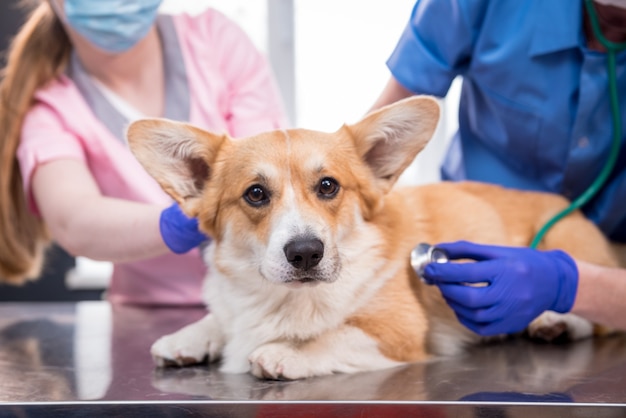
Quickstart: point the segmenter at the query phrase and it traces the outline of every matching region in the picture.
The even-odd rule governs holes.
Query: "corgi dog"
[[[443,182],[414,187],[393,187],[397,179],[429,141],[439,123],[440,107],[434,98],[417,95],[385,107],[331,133],[300,129],[278,130],[240,139],[211,133],[187,124],[161,119],[143,119],[130,124],[127,133],[129,146],[138,160],[188,216],[198,218],[199,228],[213,239],[203,255],[210,268],[202,292],[210,313],[204,318],[156,341],[150,350],[158,366],[183,365],[205,361],[221,361],[221,372],[250,373],[262,379],[298,379],[321,375],[382,369],[458,353],[483,339],[460,324],[436,287],[423,283],[410,265],[409,255],[416,244],[463,240],[500,245],[527,246],[541,226],[568,203],[564,198],[551,194],[519,191],[488,184]],[[555,225],[542,242],[545,249],[560,248],[579,259],[606,265],[616,265],[608,243],[592,223],[576,212]],[[593,324],[570,314],[560,315],[549,312],[536,319],[529,331],[539,336],[556,327],[575,339],[593,334]]]

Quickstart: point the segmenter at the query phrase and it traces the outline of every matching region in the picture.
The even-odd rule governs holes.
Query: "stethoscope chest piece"
[[[411,265],[414,270],[419,276],[421,279],[423,277],[425,266],[431,263],[447,263],[449,259],[445,251],[441,249],[426,243],[421,243],[412,250],[410,257]]]

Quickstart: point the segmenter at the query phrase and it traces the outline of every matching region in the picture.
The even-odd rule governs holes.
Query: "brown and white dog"
[[[221,371],[236,373],[251,372],[258,377],[295,379],[341,372],[354,372],[385,368],[458,352],[482,339],[461,325],[436,288],[423,284],[409,265],[409,254],[417,243],[462,240],[525,247],[543,224],[568,203],[562,198],[551,194],[523,192],[480,183],[442,183],[410,188],[393,188],[395,181],[430,140],[439,120],[439,105],[435,99],[423,96],[406,99],[367,115],[364,119],[330,134],[302,129],[278,130],[239,140],[210,133],[186,124],[160,119],[133,122],[128,131],[129,146],[142,165],[179,204],[187,215],[199,218],[200,229],[213,238],[204,255],[211,271],[205,282],[204,298],[211,311],[205,318],[155,342],[151,351],[158,365],[179,364],[221,360]],[[545,237],[542,248],[561,248],[579,259],[615,266],[611,250],[600,232],[578,212],[559,222]],[[530,333],[540,334],[564,326],[572,339],[592,335],[593,325],[575,316],[546,313],[531,324]]]

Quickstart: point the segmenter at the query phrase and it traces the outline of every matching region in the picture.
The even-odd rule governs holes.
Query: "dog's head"
[[[348,253],[343,252],[354,240],[367,239],[361,228],[380,210],[384,196],[432,136],[439,119],[439,105],[434,99],[427,97],[413,97],[373,112],[356,124],[344,126],[332,134],[300,129],[275,131],[241,139],[209,133],[188,124],[160,119],[148,119],[135,122],[128,128],[128,138],[131,150],[143,166],[178,203],[187,215],[199,219],[200,228],[214,239],[214,267],[227,274],[258,273],[269,282],[297,285],[335,281]]]

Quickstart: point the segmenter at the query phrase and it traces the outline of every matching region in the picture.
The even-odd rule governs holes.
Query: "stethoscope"
[[[613,130],[613,136],[608,160],[600,173],[588,188],[566,208],[545,223],[535,236],[530,245],[531,248],[536,248],[550,228],[560,220],[572,212],[578,209],[588,202],[603,186],[611,173],[616,163],[620,149],[621,137],[621,124],[616,75],[616,57],[617,53],[626,49],[626,43],[616,43],[609,40],[602,33],[594,7],[591,0],[584,0],[585,6],[589,16],[593,32],[597,39],[607,51],[607,62],[608,82]],[[423,242],[414,248],[410,258],[413,269],[422,277],[423,271],[426,265],[432,262],[439,263],[444,263],[448,262],[447,254],[442,250]]]
[[[626,48],[626,42],[622,43],[616,43],[608,40],[603,34],[600,28],[597,15],[591,0],[585,0],[585,4],[590,20],[593,32],[597,39],[607,51],[607,61],[608,83],[612,117],[613,135],[609,157],[606,164],[594,181],[586,190],[565,209],[549,220],[538,232],[530,245],[531,248],[536,248],[544,236],[551,227],[561,219],[586,204],[601,188],[605,183],[616,163],[620,149],[621,137],[621,122],[617,87],[616,64],[616,54]]]

